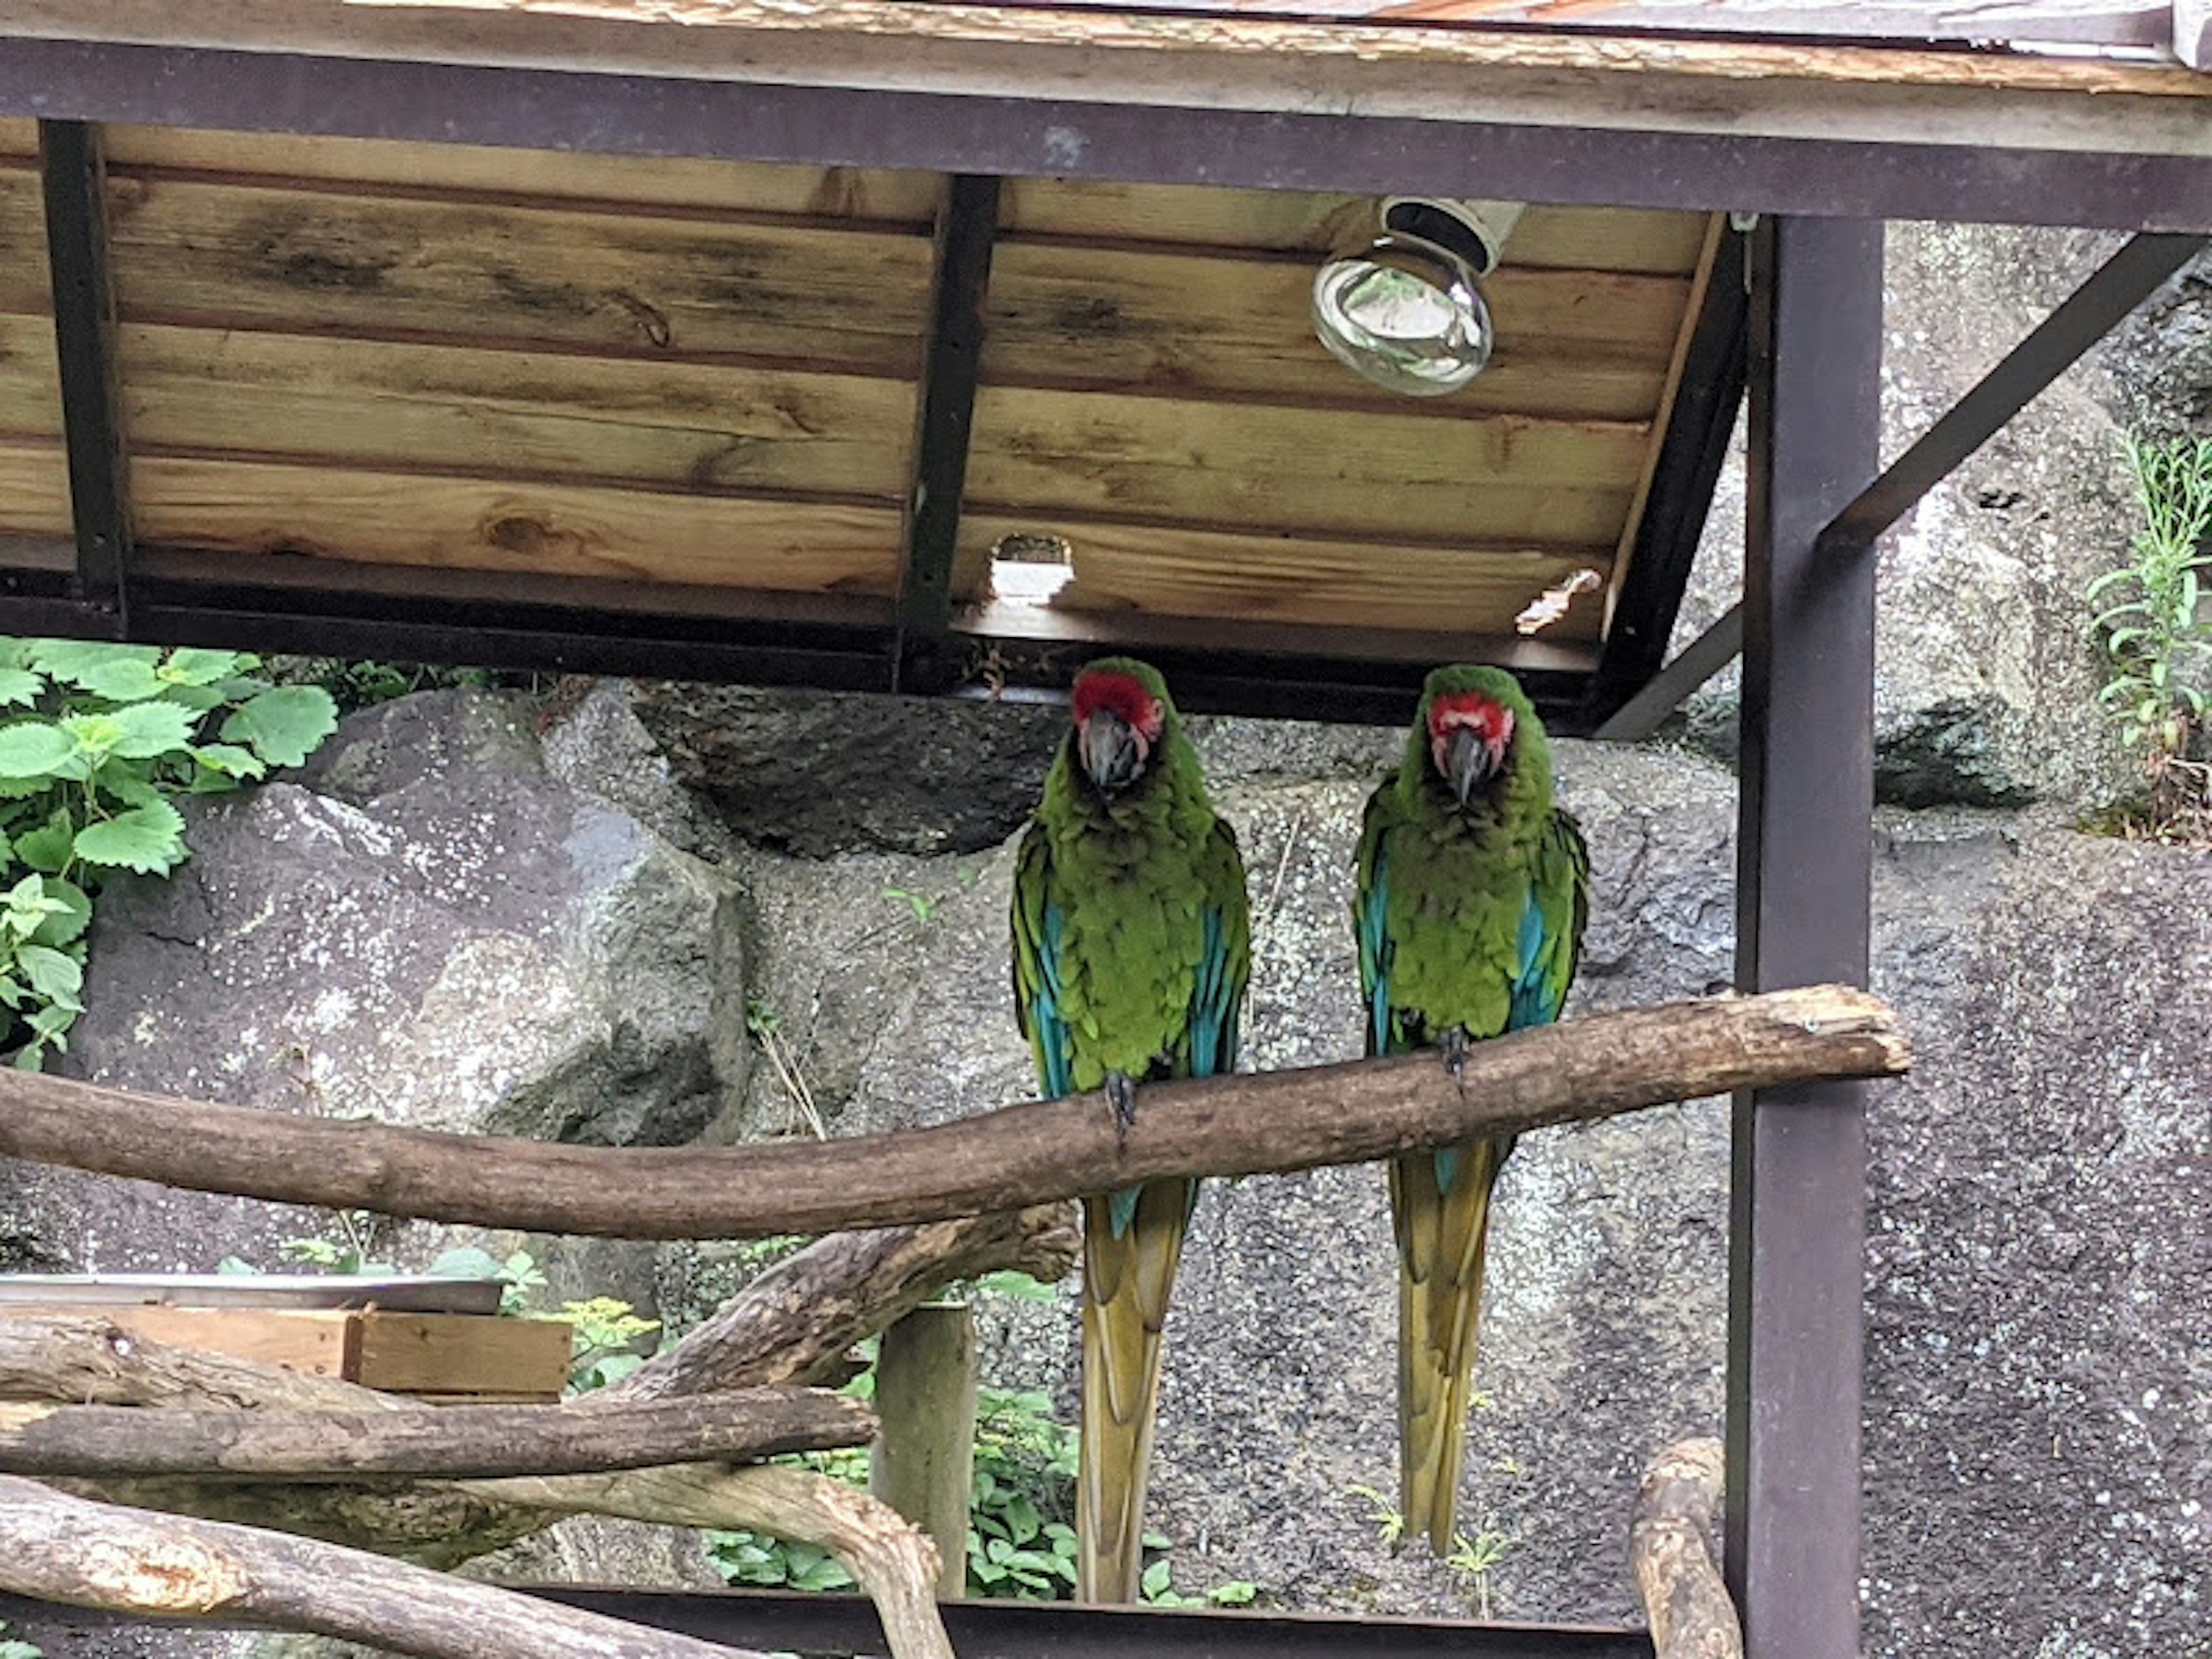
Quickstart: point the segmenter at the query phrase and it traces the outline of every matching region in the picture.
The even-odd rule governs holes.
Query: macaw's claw
[[[1105,1091],[1115,1115],[1118,1149],[1125,1149],[1127,1133],[1135,1123],[1137,1085],[1127,1074],[1116,1072],[1109,1073],[1105,1082]]]
[[[1470,1040],[1463,1026],[1451,1026],[1443,1033],[1441,1048],[1446,1070],[1455,1085],[1460,1085],[1470,1048]]]

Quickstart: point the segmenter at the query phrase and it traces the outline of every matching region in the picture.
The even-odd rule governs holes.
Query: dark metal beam
[[[116,363],[114,307],[108,264],[105,176],[100,134],[95,126],[73,120],[42,120],[38,130],[63,416],[76,542],[73,595],[110,617],[109,631],[122,633],[128,628],[131,523]]]
[[[1650,736],[1679,706],[1738,656],[1743,645],[1743,607],[1739,602],[1690,643],[1591,733],[1600,741],[1635,742]]]
[[[1869,543],[1842,556],[1817,545],[1821,526],[1878,469],[1883,268],[1880,224],[1784,217],[1759,232],[1753,296],[1739,840],[1737,986],[1757,992],[1824,981],[1866,983],[1871,859],[1875,560]],[[1858,1659],[1865,1085],[1832,1083],[1741,1094],[1733,1113],[1726,1571],[1745,1625],[1747,1659]]]
[[[1660,672],[1741,403],[1747,353],[1747,244],[1744,234],[1732,228],[1723,234],[1687,350],[1624,580],[1615,603],[1599,669],[1593,682],[1587,724],[1601,731],[1626,701]]]
[[[951,588],[977,384],[980,377],[988,292],[1001,187],[997,177],[957,173],[950,179],[936,228],[931,325],[918,404],[912,485],[906,507],[906,545],[892,672],[893,690],[939,690],[953,669],[945,641],[952,611]]]
[[[1085,178],[1363,193],[1475,194],[1549,203],[2212,231],[2212,163],[2198,157],[1610,129],[1273,112],[1193,104],[1153,106],[719,81],[519,67],[495,68],[11,38],[0,42],[0,113],[252,131],[1028,176]]]
[[[1838,513],[1821,533],[1821,544],[1840,550],[1872,542],[1906,514],[1924,494],[1974,453],[2023,408],[2207,245],[2203,236],[2145,234],[2136,235],[2080,286],[1905,452]]]

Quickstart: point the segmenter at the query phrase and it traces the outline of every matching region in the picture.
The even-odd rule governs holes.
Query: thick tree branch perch
[[[324,1543],[247,1527],[146,1512],[78,1498],[25,1480],[0,1475],[0,1589],[57,1602],[166,1616],[218,1616],[363,1642],[426,1659],[759,1659],[760,1655],[642,1627]]]
[[[1717,1439],[1684,1440],[1666,1447],[1648,1464],[1639,1490],[1631,1531],[1631,1559],[1647,1614],[1656,1659],[1743,1659],[1741,1626],[1711,1547],[1713,1522],[1723,1488],[1723,1450]]]
[[[1139,1094],[1138,1125],[1118,1144],[1113,1115],[1098,1096],[1018,1104],[932,1128],[829,1142],[796,1141],[737,1148],[590,1148],[430,1132],[135,1095],[30,1073],[0,1072],[0,1154],[203,1190],[507,1229],[641,1238],[743,1237],[930,1221],[1087,1195],[1168,1176],[1244,1176],[1370,1160],[1484,1133],[1518,1132],[1744,1088],[1904,1073],[1908,1045],[1889,1008],[1866,992],[1833,986],[1630,1010],[1517,1033],[1476,1046],[1457,1085],[1429,1054],[1148,1086]]]
[[[392,1412],[216,1408],[150,1413],[133,1407],[0,1405],[0,1472],[40,1476],[246,1478],[340,1482],[368,1477],[455,1478],[597,1473],[709,1460],[743,1462],[785,1453],[866,1443],[875,1431],[874,1414],[859,1401],[818,1391],[757,1388],[701,1399],[610,1403],[590,1410],[562,1406],[410,1406]]]
[[[1073,1206],[1056,1205],[823,1238],[764,1273],[716,1315],[604,1393],[607,1400],[670,1398],[741,1386],[820,1381],[823,1369],[838,1364],[852,1344],[884,1328],[939,1292],[946,1284],[1010,1268],[1051,1283],[1072,1270],[1080,1243]]]

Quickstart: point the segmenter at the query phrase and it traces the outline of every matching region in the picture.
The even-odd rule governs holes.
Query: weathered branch
[[[159,1616],[222,1616],[362,1642],[427,1659],[759,1659],[760,1655],[643,1627],[331,1545],[252,1528],[143,1511],[75,1498],[32,1481],[0,1475],[0,1589],[49,1601]]]
[[[743,1462],[785,1453],[866,1443],[875,1431],[875,1415],[859,1401],[818,1391],[754,1388],[699,1399],[612,1403],[589,1410],[562,1406],[410,1406],[391,1412],[214,1408],[158,1412],[114,1406],[0,1405],[0,1473],[40,1476],[246,1478],[341,1482],[368,1477],[453,1478],[597,1473],[710,1460]]]
[[[1073,1206],[1055,1206],[824,1237],[765,1273],[710,1319],[605,1392],[607,1399],[659,1399],[750,1385],[818,1382],[854,1343],[888,1326],[951,1283],[1003,1269],[1019,1270],[1049,1283],[1072,1270],[1080,1243]]]
[[[1680,1441],[1662,1449],[1645,1468],[1631,1530],[1631,1559],[1646,1611],[1656,1659],[1742,1659],[1743,1646],[1739,1621],[1710,1545],[1712,1526],[1723,1489],[1723,1451],[1717,1440],[1704,1438]]]
[[[944,1219],[1106,1192],[1169,1175],[1243,1176],[1371,1160],[1486,1133],[1518,1132],[1747,1087],[1902,1073],[1909,1065],[1907,1043],[1889,1008],[1865,992],[1833,986],[1630,1010],[1522,1031],[1476,1046],[1457,1083],[1428,1054],[1147,1086],[1139,1095],[1138,1125],[1122,1138],[1102,1096],[1018,1104],[937,1127],[858,1139],[721,1148],[592,1148],[445,1133],[137,1095],[29,1073],[0,1072],[0,1154],[213,1192],[509,1229],[642,1238],[741,1237]]]

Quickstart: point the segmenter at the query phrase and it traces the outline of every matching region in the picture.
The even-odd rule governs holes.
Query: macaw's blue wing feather
[[[1589,860],[1586,844],[1572,816],[1555,808],[1539,847],[1531,877],[1528,905],[1520,922],[1516,971],[1511,994],[1509,1030],[1547,1024],[1557,1020],[1578,965],[1589,906]]]
[[[1024,838],[1018,855],[1013,908],[1013,981],[1018,1024],[1031,1045],[1041,1091],[1045,1097],[1056,1098],[1072,1092],[1073,1054],[1071,1033],[1062,1014],[1062,963],[1066,934],[1066,911],[1052,896],[1049,847],[1042,832],[1034,830]]]
[[[1394,1041],[1395,1022],[1389,1005],[1391,960],[1395,948],[1387,932],[1388,848],[1382,833],[1383,792],[1378,791],[1369,805],[1363,829],[1354,913],[1362,993],[1368,1010],[1367,1054],[1373,1055],[1392,1053],[1401,1045]]]

